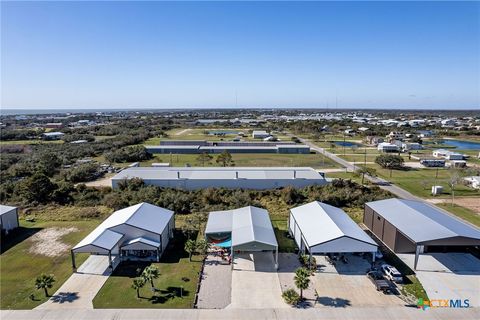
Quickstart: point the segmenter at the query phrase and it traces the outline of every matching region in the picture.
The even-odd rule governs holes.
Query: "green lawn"
[[[2,239],[2,252],[0,262],[0,266],[1,276],[0,280],[1,294],[0,305],[1,309],[31,309],[46,301],[43,292],[34,288],[35,278],[42,273],[54,274],[56,279],[54,287],[49,290],[50,295],[54,293],[72,273],[70,254],[68,250],[64,252],[59,256],[53,258],[29,252],[33,244],[31,236],[43,229],[55,227],[76,227],[78,230],[62,237],[61,241],[70,247],[77,243],[99,224],[99,221],[61,221],[51,222],[41,221],[32,223],[20,220],[21,227],[14,232]],[[88,256],[84,254],[77,254],[77,261],[80,265]],[[32,301],[29,297],[31,293],[35,294],[35,301]]]
[[[232,154],[232,157],[237,167],[249,166],[260,167],[266,166],[269,167],[276,167],[297,166],[302,167],[325,168],[340,167],[336,163],[320,154]],[[165,162],[170,163],[171,166],[184,166],[188,164],[192,166],[219,166],[215,161],[217,155],[212,155],[213,157],[212,161],[204,164],[197,160],[198,155],[192,154],[177,154],[173,155],[167,154],[155,154],[151,160],[141,162],[141,166],[151,166],[152,163],[159,162]]]
[[[436,206],[440,207],[448,211],[462,219],[467,221],[479,227],[480,227],[480,215],[469,209],[461,206],[455,205],[452,206],[451,204],[444,203],[442,204],[436,204]],[[480,202],[480,197],[479,200]]]
[[[178,231],[159,263],[152,263],[153,265],[157,266],[160,272],[160,277],[154,281],[156,291],[152,292],[150,284],[146,284],[140,291],[141,298],[136,298],[136,291],[131,287],[133,279],[138,276],[137,268],[142,270],[151,263],[131,262],[122,262],[108,279],[104,285],[93,300],[93,304],[95,308],[193,308],[195,293],[199,278],[199,273],[201,269],[203,256],[193,256],[192,262],[189,261],[188,254],[183,250],[185,240]]]

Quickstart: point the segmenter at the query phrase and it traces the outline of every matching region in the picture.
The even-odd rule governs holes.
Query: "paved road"
[[[449,308],[437,308],[424,311],[416,308],[402,307],[374,307],[356,308],[349,307],[341,308],[312,308],[303,310],[291,308],[273,309],[212,309],[208,310],[192,309],[106,309],[84,310],[77,309],[67,310],[4,310],[0,311],[0,319],[5,320],[89,320],[93,319],[98,320],[165,319],[174,320],[195,319],[199,320],[206,319],[222,320],[227,319],[233,319],[237,320],[244,319],[248,320],[271,319],[285,320],[298,319],[312,319],[319,320],[327,319],[378,320],[390,319],[415,320],[443,320],[447,319],[464,320],[480,319],[480,308],[461,309]]]
[[[412,200],[422,200],[403,189],[388,182],[388,181],[378,177],[372,177],[366,175],[365,178],[369,180],[373,183],[380,184],[381,188],[390,192],[400,198]],[[360,168],[360,167],[353,164],[331,153],[309,141],[299,138],[301,142],[307,145],[312,149],[322,154],[343,166],[348,171],[352,172]]]

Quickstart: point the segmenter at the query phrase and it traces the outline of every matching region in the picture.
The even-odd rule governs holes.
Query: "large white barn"
[[[72,266],[76,269],[75,260],[75,253],[87,253],[104,255],[108,255],[109,259],[109,266],[113,268],[113,262],[116,258],[123,259],[137,259],[158,261],[168,245],[169,240],[173,237],[174,221],[174,212],[148,203],[139,203],[139,204],[116,211],[74,247],[71,249],[72,259]]]
[[[123,170],[112,178],[112,187],[117,188],[120,182],[126,180],[133,178],[141,178],[148,185],[153,185],[161,187],[186,189],[187,190],[192,190],[208,188],[228,188],[259,189],[271,189],[289,186],[300,188],[312,185],[324,185],[328,183],[322,174],[312,168],[306,167],[131,167]]]

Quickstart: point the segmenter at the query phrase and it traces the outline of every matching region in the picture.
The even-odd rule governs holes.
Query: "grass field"
[[[336,163],[320,154],[231,154],[236,167],[250,166],[257,167],[279,167],[294,166],[320,168],[329,168],[340,167]],[[141,166],[151,166],[152,163],[159,162],[165,162],[170,163],[171,166],[184,166],[188,164],[191,166],[220,166],[215,161],[217,155],[212,155],[213,159],[209,162],[204,163],[197,160],[198,155],[192,154],[177,154],[173,155],[165,154],[155,154],[153,158],[147,161],[141,162]]]
[[[0,262],[1,276],[0,280],[1,288],[1,301],[0,305],[1,309],[31,309],[46,301],[42,290],[35,290],[34,283],[36,277],[42,273],[55,274],[56,281],[53,288],[49,289],[50,294],[54,293],[72,273],[70,254],[68,250],[62,253],[57,257],[50,257],[43,255],[29,252],[34,244],[31,238],[36,233],[49,228],[67,228],[74,227],[78,230],[64,236],[59,240],[71,247],[77,243],[99,224],[99,221],[94,220],[90,221],[59,221],[53,222],[41,221],[32,223],[20,220],[21,227],[4,238],[2,238],[2,250]],[[88,256],[84,254],[77,254],[77,261],[80,265]],[[35,301],[29,298],[30,294],[35,294]]]
[[[142,269],[151,264],[143,262],[122,262],[116,269],[97,294],[93,301],[94,308],[193,308],[195,293],[199,278],[203,256],[193,256],[191,263],[189,260],[188,255],[184,250],[185,237],[178,231],[159,263],[150,263],[159,269],[160,273],[160,277],[154,281],[156,291],[152,293],[150,284],[146,284],[140,291],[140,298],[136,298],[136,291],[131,287],[133,279],[139,276],[137,269]]]
[[[262,139],[253,139],[251,133],[254,128],[251,129],[239,128],[177,128],[167,131],[166,134],[169,135],[165,138],[161,137],[155,137],[147,140],[144,144],[151,145],[158,145],[161,140],[198,140],[221,141],[230,141],[238,136],[237,134],[227,134],[223,136],[217,136],[212,134],[208,134],[209,131],[222,131],[220,130],[243,132],[244,134],[243,141],[251,141],[262,142]],[[283,134],[275,133],[275,136],[282,141],[291,141],[291,138],[288,136]]]
[[[439,185],[444,187],[444,194],[437,196],[443,198],[451,196],[451,188],[447,185],[450,177],[451,171],[447,169],[438,169],[438,178],[435,180],[436,170],[434,169],[422,169],[400,170],[392,170],[392,177],[390,177],[390,171],[382,168],[376,164],[367,164],[367,167],[375,168],[377,171],[377,175],[388,180],[415,195],[421,197],[428,198],[432,197],[431,192],[431,188],[434,184]],[[455,187],[455,196],[480,196],[479,192],[460,184]]]

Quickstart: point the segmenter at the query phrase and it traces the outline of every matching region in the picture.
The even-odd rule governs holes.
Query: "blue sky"
[[[1,2],[1,105],[5,108],[128,108],[133,107],[178,108],[235,107],[237,94],[239,107],[333,107],[338,96],[338,107],[399,108],[480,108],[480,4],[476,2],[244,2],[176,2]]]

